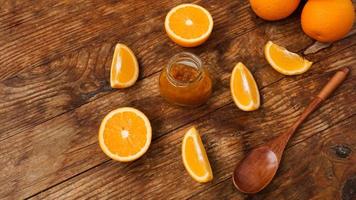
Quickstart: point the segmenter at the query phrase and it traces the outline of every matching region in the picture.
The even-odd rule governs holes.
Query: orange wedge
[[[213,21],[212,17],[208,11],[204,8],[195,4],[182,4],[177,6],[170,10],[165,19],[165,29],[168,35],[173,41],[182,46],[187,47],[194,47],[199,45],[206,41],[210,35],[212,31],[213,27]]]
[[[138,63],[136,58],[133,52],[125,45],[118,43],[115,48],[112,64],[111,66],[110,79],[111,87],[114,88],[126,88],[132,86],[136,81],[138,77],[139,71]]]
[[[106,115],[101,124],[99,131],[99,143],[102,150],[106,155],[113,159],[121,162],[125,162],[132,161],[139,158],[146,152],[150,145],[152,136],[151,127],[150,123],[147,117],[140,111],[134,108],[127,107],[123,107],[110,112],[108,115]]]
[[[245,65],[240,62],[234,67],[230,81],[230,86],[232,97],[235,103],[241,110],[246,111],[252,111],[258,109],[260,105],[260,97],[258,88],[253,76],[252,75]]]
[[[212,171],[206,152],[199,134],[195,127],[191,127],[186,133],[183,140],[182,149],[182,156],[184,165],[186,169],[190,175],[193,179],[199,182],[207,182],[213,180],[213,175]]]
[[[306,72],[311,66],[312,64],[313,63],[296,54],[289,51],[283,47],[277,45],[270,41],[265,45],[264,53],[267,60],[272,67],[279,72],[286,75],[293,75],[300,74]]]

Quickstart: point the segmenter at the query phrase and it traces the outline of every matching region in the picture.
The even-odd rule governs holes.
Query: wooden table
[[[150,1],[110,0],[79,0],[23,1],[2,0],[0,4],[0,77],[0,199],[88,199],[294,199],[355,199],[356,175],[356,28],[343,40],[330,44],[317,43],[303,33],[299,21],[301,9],[287,19],[276,22],[267,22],[255,16],[246,0],[193,1],[208,9],[214,18],[215,26],[210,39],[198,48],[182,48],[170,41],[163,29],[163,21],[169,9],[185,1],[175,0]],[[245,195],[234,189],[231,179],[232,170],[251,148],[255,147],[282,133],[301,114],[302,110],[333,74],[335,70],[348,65],[352,71],[345,83],[313,114],[290,141],[276,177],[268,187],[256,195]],[[185,109],[170,105],[160,97],[157,84],[159,73],[173,55],[183,51],[197,53],[208,67],[215,79],[214,92],[207,104],[194,109]],[[149,118],[153,127],[153,140],[147,153],[139,160],[129,163],[115,162],[104,155],[98,146],[97,135],[99,125],[102,119],[109,111],[122,106],[131,106],[142,110]],[[195,183],[185,170],[181,158],[181,144],[184,130],[194,124],[199,129],[213,169],[214,177],[212,182],[205,184]],[[253,73],[259,86],[263,104],[256,112],[244,112],[239,110],[232,101],[229,88],[229,78],[234,65],[240,61],[245,63]],[[110,66],[114,47],[117,42],[125,43],[134,50],[140,65],[140,78],[132,88],[120,90],[110,88],[109,79]],[[286,47],[290,50],[304,55],[314,63],[309,72],[296,76],[284,76],[272,69],[264,59],[263,46],[269,40]]]

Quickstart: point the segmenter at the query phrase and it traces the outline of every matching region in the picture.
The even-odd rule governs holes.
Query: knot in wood
[[[331,148],[338,157],[342,158],[346,158],[350,155],[352,151],[351,148],[348,147],[348,146],[341,144],[342,145],[338,145],[334,146]]]

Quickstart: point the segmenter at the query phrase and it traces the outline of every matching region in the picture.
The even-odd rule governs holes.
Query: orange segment
[[[199,182],[207,182],[213,179],[213,175],[209,161],[204,147],[198,132],[195,127],[191,127],[186,133],[183,140],[182,149],[182,156],[184,165],[186,169],[193,179]]]
[[[138,110],[133,108],[126,107],[120,108],[109,113],[103,120],[100,127],[99,134],[99,143],[104,153],[114,160],[125,162],[134,160],[138,158],[144,154],[147,150],[150,144],[152,135],[150,122],[144,114]]]
[[[182,46],[187,47],[192,47],[197,46],[201,44],[207,40],[210,35],[213,28],[213,20],[210,14],[207,10],[200,6],[193,4],[182,4],[172,9],[167,15],[165,21],[165,28],[168,35],[173,41]]]
[[[132,86],[136,81],[137,80],[139,71],[138,64],[137,60],[133,52],[126,46],[122,44],[117,44],[115,48],[113,59],[111,67],[110,79],[111,87],[114,88],[124,88]]]
[[[308,70],[311,66],[312,62],[309,61],[298,55],[294,53],[290,52],[284,48],[275,44],[270,41],[265,45],[265,56],[270,65],[276,70],[281,73],[287,75],[294,75],[303,73]]]
[[[234,68],[232,74],[230,82],[230,86],[232,97],[236,105],[242,110],[246,111],[250,111],[258,109],[260,105],[260,97],[258,88],[256,83],[252,75],[248,69],[242,63],[238,63]]]

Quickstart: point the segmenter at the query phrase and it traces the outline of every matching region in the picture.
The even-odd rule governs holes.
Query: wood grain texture
[[[355,187],[354,183],[356,172],[354,165],[356,161],[355,150],[355,126],[353,122],[356,118],[354,114],[350,119],[343,120],[312,136],[303,141],[292,144],[286,151],[282,161],[283,163],[271,185],[266,188],[261,192],[255,195],[245,196],[246,199],[307,199],[323,199],[327,200],[338,199],[353,199],[355,196],[350,187]],[[193,199],[241,199],[236,194],[237,192],[229,178],[220,182],[206,190],[193,196]]]
[[[343,83],[350,71],[348,67],[343,68],[338,70],[323,87],[319,94],[314,97],[305,108],[304,110],[293,124],[293,125],[286,129],[286,131],[275,138],[260,146],[251,150],[247,156],[242,161],[238,163],[233,173],[233,182],[235,187],[241,192],[251,194],[256,194],[265,188],[273,179],[279,167],[282,156],[286,146],[290,139],[295,133],[300,126],[313,112],[319,108],[321,103],[329,97],[333,92],[338,87]],[[258,176],[253,175],[258,173]]]
[[[191,124],[164,136],[155,141],[145,157],[127,166],[110,160],[99,166],[45,192],[39,194],[38,198],[64,198],[71,197],[84,199],[92,196],[105,199],[118,198],[139,199],[143,197],[158,199],[173,196],[178,199],[186,198],[205,190],[224,180],[229,179],[227,183],[232,185],[231,180],[232,171],[237,161],[241,159],[247,151],[266,140],[283,132],[285,127],[290,126],[301,111],[300,108],[295,115],[287,114],[296,112],[293,108],[285,109],[279,109],[279,113],[284,111],[285,115],[279,115],[279,119],[265,121],[265,117],[259,113],[245,113],[237,112],[235,105],[231,104],[205,117],[201,118],[192,124],[197,126],[200,131],[208,153],[214,172],[214,181],[206,185],[195,183],[186,173],[180,157],[180,146],[184,132]],[[334,101],[327,102],[322,108],[324,112],[317,111],[314,115],[300,130],[290,144],[292,146],[302,142],[313,136],[354,115],[355,112],[347,114],[340,118],[333,118],[333,121],[327,120],[339,114],[332,104],[344,102],[340,93],[334,97]],[[291,99],[273,99],[266,103],[279,101],[280,105],[287,104]],[[281,121],[279,126],[274,126],[267,130],[261,129],[272,121],[276,124]],[[242,194],[233,189],[235,197],[241,198]],[[345,91],[346,87],[352,87],[351,83],[343,88],[346,93],[353,89]],[[288,177],[288,181],[292,181],[296,177]],[[352,133],[348,139],[355,138]],[[352,167],[352,163],[349,163],[348,167]],[[273,87],[278,89],[278,84]],[[268,110],[273,108],[263,107]],[[117,188],[116,185],[123,185]],[[349,127],[351,132],[353,127]],[[303,165],[304,168],[309,166]]]
[[[24,71],[1,82],[0,99],[5,103],[0,105],[0,113],[4,113],[5,117],[1,119],[2,126],[0,139],[12,136],[18,132],[22,132],[26,131],[26,127],[32,126],[43,122],[86,103],[101,95],[115,92],[115,90],[110,90],[108,80],[113,48],[118,41],[126,44],[134,50],[139,60],[141,66],[140,79],[144,78],[160,71],[170,57],[183,49],[170,42],[163,31],[162,22],[167,10],[175,3],[171,2],[171,6],[161,10],[155,18],[149,14],[145,17],[150,20],[145,22],[123,30],[126,32],[102,40],[104,34],[100,35],[101,39],[88,42],[86,47],[81,48],[77,51],[63,55],[56,53],[54,54],[62,56],[58,58],[35,67],[29,66]],[[222,9],[230,7],[236,7],[237,4],[246,6],[241,7],[241,12],[237,15],[243,19],[240,25],[228,26],[230,31],[240,35],[248,30],[256,28],[256,24],[249,17],[248,7],[242,1],[234,4],[214,5],[220,8],[214,12],[219,13]],[[29,110],[29,114],[20,120],[10,123],[12,119],[17,117],[15,110],[17,105],[25,110]],[[105,5],[117,15],[121,13],[126,13],[123,17],[135,16],[137,10],[122,12],[125,8],[117,9],[111,5]],[[226,35],[226,28],[222,27],[220,31],[224,37],[220,39],[216,38],[212,48],[220,43],[222,39],[227,39]],[[224,22],[228,19],[220,14],[215,15],[216,20]],[[38,51],[49,55],[48,50],[37,47]],[[112,32],[116,33],[115,26],[111,23]],[[8,71],[6,65],[0,64],[1,68]],[[246,29],[238,29],[242,23]],[[100,17],[96,23],[102,24]],[[77,47],[77,45],[70,43],[71,47]],[[114,15],[112,20],[119,20]],[[61,37],[57,35],[49,39]],[[52,31],[58,34],[62,31]],[[10,126],[16,128],[16,130],[12,130]],[[233,33],[229,38],[234,37]],[[52,102],[54,98],[57,102]],[[15,70],[19,68],[10,68]],[[104,15],[102,18],[107,19]]]
[[[231,103],[228,81],[229,77],[225,77],[220,88],[223,89],[222,93],[216,94],[208,104],[195,110],[187,110],[173,107],[164,102],[158,95],[158,89],[155,81],[159,77],[152,76],[138,83],[136,87],[141,89],[145,87],[150,88],[151,93],[135,93],[131,94],[118,92],[113,95],[106,96],[104,100],[98,101],[94,101],[79,108],[74,111],[61,116],[40,125],[23,134],[14,136],[11,140],[3,140],[4,149],[14,145],[20,147],[24,145],[29,147],[3,155],[9,159],[3,160],[4,164],[8,165],[10,169],[15,165],[16,161],[29,163],[27,165],[19,166],[16,170],[12,170],[13,177],[15,183],[19,184],[29,185],[28,190],[41,190],[60,181],[62,181],[75,174],[88,169],[98,164],[106,159],[98,148],[96,141],[96,133],[101,119],[107,112],[119,106],[132,105],[144,110],[152,120],[155,131],[154,137],[159,136],[173,129],[172,125],[178,127],[187,123],[225,104]],[[36,177],[37,182],[34,185],[33,180],[24,180],[18,179],[24,176],[28,176],[27,173],[32,173],[32,177]],[[28,172],[28,167],[35,169],[40,169],[43,165],[51,165],[51,167],[41,170]],[[348,57],[350,51],[342,51],[340,59]],[[326,69],[327,67],[321,69],[316,66],[316,73]],[[41,150],[45,148],[51,148],[51,153],[46,151]],[[46,136],[46,140],[38,140]],[[161,105],[161,107],[153,106],[146,105]],[[78,152],[73,155],[69,152]],[[15,184],[11,187],[17,188]],[[342,64],[352,64],[352,62]],[[72,166],[74,161],[76,166]],[[136,101],[140,100],[141,104]],[[31,149],[38,146],[39,148]],[[60,172],[59,174],[53,172]]]
[[[133,163],[127,166],[110,161],[103,165],[106,175],[99,175],[95,174],[90,176],[86,173],[78,177],[85,177],[84,182],[79,181],[78,185],[89,184],[78,188],[74,188],[72,192],[65,191],[60,190],[60,196],[66,197],[64,193],[85,195],[79,192],[84,188],[89,187],[93,189],[94,194],[99,192],[104,185],[109,183],[114,185],[118,185],[122,184],[126,186],[130,183],[120,183],[124,180],[130,181],[131,185],[126,188],[135,188],[124,193],[122,197],[126,194],[130,194],[134,197],[139,198],[141,194],[153,195],[154,191],[158,195],[168,193],[167,195],[175,194],[178,199],[180,197],[174,188],[179,187],[183,182],[178,182],[170,187],[166,185],[160,189],[156,187],[144,186],[152,182],[156,184],[163,182],[170,182],[176,177],[189,183],[184,186],[185,190],[181,189],[182,195],[187,193],[188,190],[192,190],[192,181],[190,177],[185,175],[184,168],[169,170],[172,166],[177,167],[177,165],[182,167],[179,150],[183,133],[181,131],[193,124],[198,126],[199,130],[207,135],[208,148],[217,148],[217,152],[208,149],[208,154],[213,156],[212,163],[221,172],[215,172],[215,177],[219,177],[219,173],[224,173],[223,176],[230,176],[235,163],[232,163],[230,169],[226,171],[225,165],[231,160],[241,159],[242,155],[231,155],[235,150],[246,151],[252,147],[277,135],[284,131],[284,127],[288,127],[301,112],[304,105],[300,102],[294,105],[300,107],[293,107],[291,101],[296,96],[295,91],[305,92],[311,87],[317,88],[322,87],[323,83],[317,83],[309,82],[300,84],[306,80],[300,79],[299,81],[283,80],[280,84],[285,85],[285,96],[276,98],[276,94],[280,93],[280,88],[278,84],[272,84],[273,89],[268,89],[270,96],[263,96],[266,101],[263,105],[264,113],[246,113],[240,112],[236,109],[235,105],[231,103],[215,112],[188,125],[177,131],[173,131],[153,142],[148,154],[138,161],[139,164]],[[309,137],[316,131],[320,131],[328,127],[332,120],[338,121],[352,116],[352,111],[355,107],[351,108],[350,113],[345,113],[345,108],[352,102],[345,102],[341,95],[339,101],[327,101],[326,105],[320,109],[319,117],[314,117],[306,123],[300,131],[306,135],[301,134],[294,138],[297,142]],[[140,182],[139,187],[133,187],[138,183],[134,181],[139,176],[137,175],[146,171],[148,171],[148,180]],[[347,82],[337,94],[342,91],[348,94],[352,93],[352,86],[355,82]],[[161,172],[164,173],[178,173],[169,176],[156,174]],[[74,184],[70,181],[65,188],[70,190]],[[142,186],[144,191],[133,191]],[[225,159],[220,158],[225,153],[229,153]],[[302,102],[307,103],[308,99],[307,95]],[[318,75],[310,78],[312,80],[323,75]],[[307,89],[300,91],[299,87],[306,87]],[[324,75],[320,81],[329,78]],[[270,127],[269,130],[263,130],[262,127]],[[106,177],[113,177],[112,179],[105,181]],[[261,91],[263,95],[268,87]],[[331,116],[340,116],[341,118],[334,118]],[[220,154],[219,159],[213,157]],[[339,103],[338,109],[333,108]],[[203,187],[199,184],[196,184],[197,187]],[[123,173],[118,172],[125,169]],[[98,171],[102,168],[98,166]],[[94,181],[89,183],[88,180]]]
[[[354,30],[347,38],[322,48],[302,32],[299,22],[300,9],[288,19],[275,22],[266,22],[256,17],[245,0],[193,1],[204,6],[211,12],[215,23],[214,30],[209,40],[200,47],[191,49],[181,48],[170,41],[163,31],[163,20],[169,9],[185,1],[131,1],[127,0],[69,1],[19,1],[3,0],[0,6],[0,125],[0,183],[3,187],[0,191],[0,198],[15,199],[30,197],[51,199],[58,198],[66,199],[83,198],[176,198],[250,198],[232,190],[230,176],[235,163],[250,149],[279,134],[295,120],[309,100],[322,86],[337,68],[350,65],[352,71],[348,80],[303,126],[289,145],[287,154],[302,159],[307,152],[313,152],[309,159],[314,161],[313,168],[306,175],[322,167],[329,170],[315,153],[322,150],[316,139],[331,136],[329,141],[337,155],[353,158],[355,150],[354,117],[356,108],[355,99],[356,34]],[[128,164],[116,163],[108,159],[101,151],[97,143],[97,131],[101,120],[106,113],[120,106],[133,106],[143,111],[150,118],[153,128],[153,141],[148,153],[138,161]],[[159,96],[157,81],[159,72],[171,56],[182,51],[190,51],[200,56],[214,76],[214,94],[207,104],[195,109],[184,109],[170,105]],[[280,176],[271,186],[274,190],[251,198],[264,199],[282,198],[290,193],[294,199],[322,198],[328,195],[349,198],[354,184],[353,175],[348,173],[341,179],[340,173],[327,183],[320,174],[310,177],[311,186],[302,185],[298,187],[304,194],[293,188],[304,180],[297,177],[297,172],[307,168],[309,162],[303,162],[296,172],[282,173],[284,169],[291,170],[297,161],[286,160]],[[203,134],[203,139],[216,176],[212,183],[202,185],[193,182],[185,171],[180,158],[180,144],[184,129],[196,124]],[[239,61],[244,62],[254,74],[262,94],[262,108],[255,112],[247,113],[239,111],[232,102],[229,90],[229,79],[232,68]],[[133,48],[140,64],[140,79],[133,87],[126,90],[112,90],[109,85],[109,71],[114,45],[119,41]],[[265,61],[262,50],[263,46],[269,39],[293,51],[303,53],[315,63],[309,72],[298,76],[285,77],[273,70]],[[345,137],[332,136],[329,130],[346,131]],[[341,167],[352,167],[352,162],[345,162]],[[331,160],[332,166],[337,164],[338,160]],[[326,183],[331,185],[320,192]],[[288,181],[284,186],[283,179]]]

